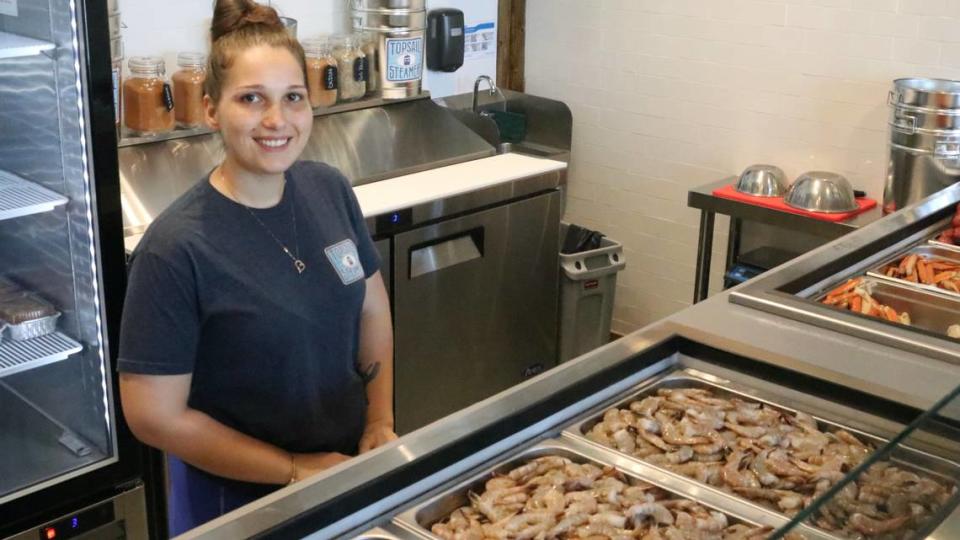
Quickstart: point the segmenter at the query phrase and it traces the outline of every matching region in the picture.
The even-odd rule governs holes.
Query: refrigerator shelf
[[[53,210],[55,207],[68,203],[67,198],[52,191],[5,171],[0,170],[0,220],[9,219]]]
[[[56,48],[54,43],[0,31],[0,59],[13,58],[29,56],[33,56]]]
[[[4,339],[0,344],[0,378],[63,360],[83,349],[81,344],[59,332],[23,341],[15,341]]]

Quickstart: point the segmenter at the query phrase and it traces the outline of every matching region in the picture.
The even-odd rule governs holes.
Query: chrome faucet
[[[473,95],[473,103],[472,110],[476,115],[479,111],[478,105],[479,88],[482,81],[487,81],[489,88],[489,95],[493,96],[498,93],[498,89],[492,78],[486,75],[481,75],[475,80]]]

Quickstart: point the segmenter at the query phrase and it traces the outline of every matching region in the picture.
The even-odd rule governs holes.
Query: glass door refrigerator
[[[135,441],[122,421],[114,364],[125,276],[107,0],[0,0],[0,328],[0,538],[58,539],[73,538],[141,538],[162,533],[162,519],[147,513],[162,503],[162,483],[149,481],[151,453]]]

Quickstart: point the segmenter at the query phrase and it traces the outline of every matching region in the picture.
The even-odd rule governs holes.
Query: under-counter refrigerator
[[[147,509],[162,503],[157,482],[147,481],[151,453],[133,438],[122,421],[114,368],[117,337],[125,279],[107,0],[0,0],[0,319],[0,463],[0,538],[58,539],[73,538],[146,538],[152,522],[162,527],[163,518],[147,517]]]

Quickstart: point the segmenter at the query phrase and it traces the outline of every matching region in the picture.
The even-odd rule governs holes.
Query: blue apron
[[[221,478],[202,471],[167,453],[167,464],[169,488],[168,495],[168,523],[170,536],[176,536],[279,489],[282,486],[247,483]]]

